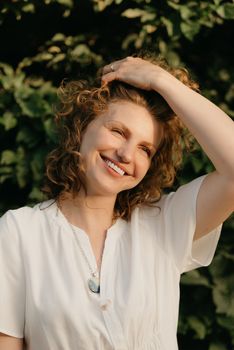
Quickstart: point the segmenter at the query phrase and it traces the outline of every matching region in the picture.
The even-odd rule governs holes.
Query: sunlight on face
[[[151,115],[146,108],[127,101],[118,101],[109,105],[108,111],[99,116],[89,124],[85,132],[81,146],[80,151],[84,160],[86,169],[87,187],[89,192],[101,195],[111,195],[115,196],[120,192],[134,187],[143,179],[149,168],[152,158],[156,151],[162,136],[162,130],[161,126]]]

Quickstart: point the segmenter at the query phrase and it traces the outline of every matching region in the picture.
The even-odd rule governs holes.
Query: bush
[[[171,65],[189,67],[195,79],[200,82],[202,93],[234,118],[233,52],[231,48],[233,33],[234,6],[233,1],[205,0],[197,2],[190,0],[169,0],[156,2],[149,0],[134,0],[130,1],[114,0],[73,1],[69,0],[9,0],[1,5],[0,18],[1,30],[0,37],[3,48],[0,55],[0,161],[0,212],[23,205],[31,205],[43,198],[40,192],[40,187],[44,169],[45,156],[57,140],[53,127],[53,106],[57,101],[56,90],[61,80],[87,77],[93,80],[96,70],[113,59],[123,57],[141,49],[153,50],[166,59]],[[221,241],[213,263],[209,268],[196,270],[182,276],[182,300],[179,327],[179,342],[181,350],[186,349],[214,350],[231,349],[234,345],[233,262],[233,237],[234,219],[230,218],[225,224]],[[212,169],[212,165],[204,153],[198,148],[193,156],[185,158],[183,171],[179,174],[177,185],[182,184]]]

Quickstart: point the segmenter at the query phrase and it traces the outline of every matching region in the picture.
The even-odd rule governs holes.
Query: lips
[[[101,155],[101,157],[103,160],[107,165],[109,167],[115,171],[122,176],[127,175],[129,175],[125,168],[116,161],[112,159],[105,156]]]
[[[120,175],[122,176],[126,173],[125,172],[112,162],[108,160],[105,160],[105,161],[109,168],[113,169],[115,171]]]

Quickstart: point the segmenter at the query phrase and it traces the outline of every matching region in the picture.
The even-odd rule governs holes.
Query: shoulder
[[[152,202],[152,205],[148,206],[144,205],[136,210],[137,215],[143,219],[151,216],[158,217],[162,216],[172,210],[176,212],[185,211],[194,211],[196,206],[196,201],[198,193],[202,183],[206,176],[207,175],[203,175],[187,183],[182,185],[175,190],[170,192],[166,194],[164,193],[160,199],[156,202]]]
[[[31,226],[35,223],[37,223],[45,217],[48,213],[47,208],[54,212],[54,206],[55,200],[49,200],[37,204],[32,207],[26,206],[21,207],[17,209],[12,209],[7,211],[0,219],[0,232],[7,231],[12,231],[20,229],[21,226],[24,226],[25,229],[27,226]]]

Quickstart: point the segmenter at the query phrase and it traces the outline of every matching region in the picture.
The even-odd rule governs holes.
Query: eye
[[[122,136],[124,136],[124,131],[119,128],[113,128],[110,130],[114,133],[116,133]]]
[[[141,148],[146,154],[150,159],[151,156],[151,150],[146,146],[141,146]]]

